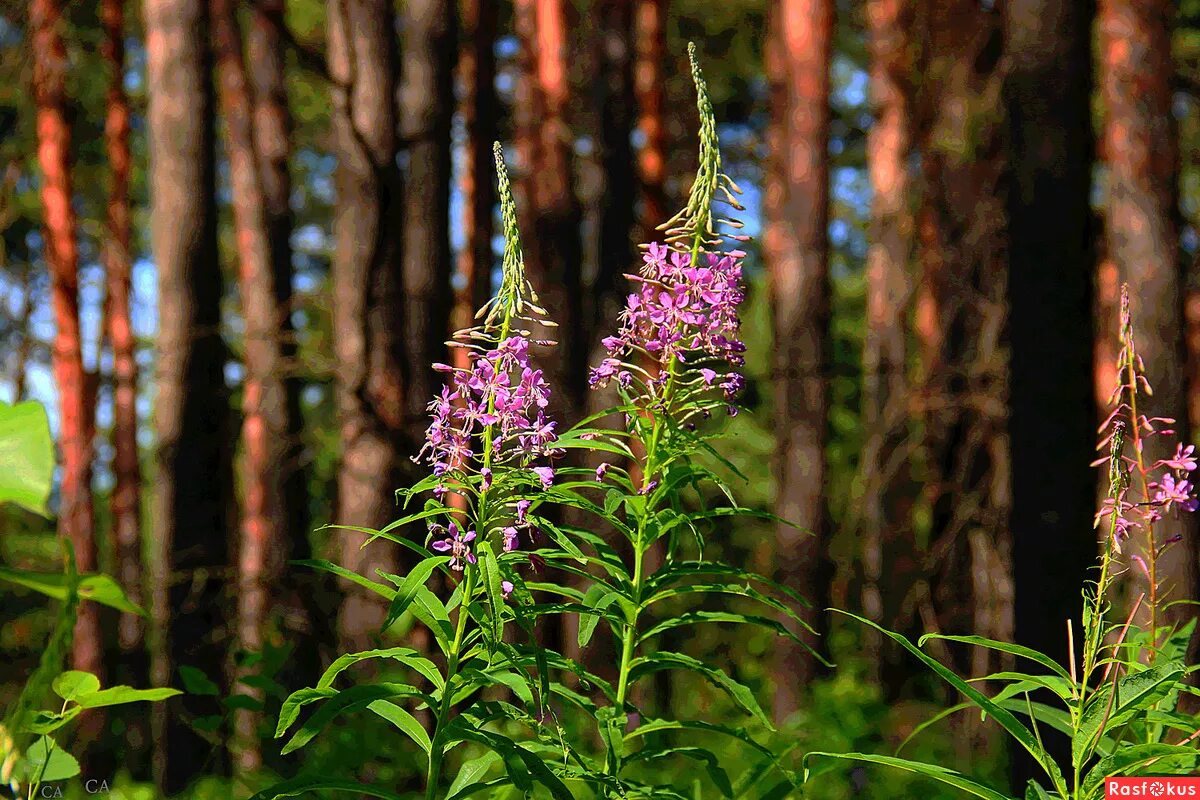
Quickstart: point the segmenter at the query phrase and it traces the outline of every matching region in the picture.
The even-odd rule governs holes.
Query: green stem
[[[446,679],[441,701],[436,715],[434,735],[432,739],[428,767],[426,799],[435,800],[444,749],[442,740],[451,709],[452,685],[460,664],[460,653],[465,632],[468,613],[467,606],[474,588],[475,569],[468,569],[466,575],[459,607],[455,636],[448,655]]]

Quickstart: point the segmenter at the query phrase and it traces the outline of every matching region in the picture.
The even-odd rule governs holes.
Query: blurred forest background
[[[57,534],[73,541],[81,569],[108,571],[151,613],[145,620],[84,604],[72,662],[113,682],[183,686],[190,694],[154,709],[92,717],[81,733],[90,768],[179,792],[199,779],[201,796],[238,796],[270,770],[294,770],[254,734],[280,702],[344,649],[411,640],[405,619],[381,636],[382,606],[346,587],[320,580],[287,560],[327,557],[366,574],[404,569],[399,552],[316,529],[329,522],[380,528],[395,515],[394,490],[411,479],[446,339],[488,295],[498,254],[492,140],[504,141],[517,184],[530,275],[562,331],[551,373],[562,388],[560,415],[574,421],[591,406],[585,368],[614,324],[641,243],[683,202],[695,164],[696,119],[685,42],[695,40],[713,93],[727,168],[745,190],[749,277],[747,411],[728,421],[731,460],[748,478],[742,499],[803,525],[813,536],[749,521],[723,528],[710,553],[772,574],[822,607],[837,604],[904,632],[972,632],[1066,655],[1066,625],[1096,552],[1094,434],[1114,384],[1119,283],[1128,281],[1157,416],[1173,417],[1184,441],[1200,428],[1200,0],[426,0],[0,0],[0,399],[44,401],[61,449],[55,524],[6,509],[0,522],[0,563],[54,570]],[[771,700],[787,741],[888,752],[949,698],[879,639],[813,612],[836,674],[777,637],[722,629],[675,642],[673,649],[708,654]],[[0,701],[7,703],[35,664],[54,618],[35,594],[0,590]],[[339,727],[306,766],[331,765],[400,787],[421,773],[368,719]],[[986,731],[963,719],[917,741],[949,766],[1003,774],[1006,758]],[[1184,541],[1172,550],[1166,583],[1173,599],[1200,599],[1200,540],[1176,520]],[[880,785],[855,772],[817,789],[813,797],[908,797],[902,777]],[[720,708],[721,699],[693,684],[662,679],[649,703]],[[942,652],[964,676],[995,671],[994,653]],[[1127,575],[1128,592],[1144,591],[1143,576]]]

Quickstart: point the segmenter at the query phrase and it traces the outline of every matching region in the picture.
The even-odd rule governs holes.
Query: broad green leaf
[[[101,685],[99,679],[90,673],[76,670],[70,670],[57,675],[52,684],[52,690],[62,699],[68,701],[77,701],[79,697],[99,691]]]
[[[72,721],[84,710],[77,705],[67,709],[62,714],[45,711],[38,712],[24,728],[25,731],[39,735],[49,734]]]
[[[750,689],[732,678],[723,671],[692,657],[679,653],[662,651],[634,659],[631,663],[629,674],[630,684],[649,674],[666,669],[681,669],[691,671],[704,677],[727,694],[741,709],[754,716],[770,730],[774,730],[771,719],[763,712]]]
[[[181,681],[187,693],[192,695],[209,696],[217,696],[221,693],[219,686],[208,677],[203,671],[191,666],[183,665],[178,670]]]
[[[429,680],[439,690],[443,688],[444,681],[435,664],[408,647],[395,647],[370,650],[349,654],[344,654],[336,659],[319,679],[316,688],[325,688],[332,687],[337,677],[346,669],[355,664],[365,660],[383,658],[394,660],[413,668]]]
[[[0,401],[0,464],[4,465],[0,473],[0,504],[10,502],[43,516],[49,517],[47,504],[51,491],[55,459],[54,446],[45,409],[34,400],[10,405]]]
[[[1034,735],[1011,712],[997,704],[911,642],[906,637],[886,629],[868,619],[843,611],[837,611],[881,632],[910,652],[944,681],[956,689],[993,718],[1037,760],[1061,794],[1066,795],[1066,784],[1061,772]]]
[[[410,607],[414,614],[434,635],[443,653],[448,653],[451,641],[454,635],[454,629],[450,621],[446,607],[431,590],[424,586],[418,586],[415,590],[412,603]]]
[[[1010,797],[961,773],[942,767],[890,756],[859,753],[812,752],[804,757],[805,783],[811,778],[810,761],[817,758],[829,758],[878,764],[892,767],[927,777],[939,782],[962,790],[984,800],[1015,800]]]
[[[393,702],[386,700],[378,700],[371,703],[366,707],[371,711],[390,722],[402,732],[419,745],[426,754],[430,753],[432,745],[428,735],[418,720],[409,712]]]
[[[528,783],[532,780],[543,785],[556,800],[575,800],[574,796],[543,760],[537,755],[504,737],[484,730],[471,727],[466,714],[458,718],[455,733],[463,739],[476,742],[484,745],[500,754],[510,778],[517,787],[526,791],[532,788]]]
[[[31,775],[42,782],[52,782],[65,780],[80,775],[80,766],[77,760],[48,736],[40,736],[25,754]]]
[[[95,708],[126,704],[136,702],[156,702],[182,694],[180,690],[169,688],[136,689],[125,685],[119,685],[84,696],[76,700],[82,708]]]
[[[113,579],[106,575],[92,574],[79,576],[78,593],[80,598],[90,600],[123,612],[146,616],[145,610],[129,601],[124,592]],[[67,576],[62,573],[43,573],[0,566],[0,580],[28,588],[56,600],[65,601],[68,593]]]
[[[602,585],[593,584],[584,595],[583,605],[598,611],[603,611],[613,602],[618,599],[618,595],[605,589]],[[577,635],[577,642],[580,650],[586,647],[590,641],[602,617],[602,614],[580,614]]]

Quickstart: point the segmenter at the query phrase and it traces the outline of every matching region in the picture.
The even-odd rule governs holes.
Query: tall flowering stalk
[[[1120,433],[1124,433],[1131,445],[1132,457],[1118,451],[1095,463],[1109,463],[1110,469],[1123,471],[1125,488],[1119,496],[1107,498],[1095,521],[1098,527],[1105,519],[1111,531],[1110,540],[1116,554],[1122,554],[1122,543],[1134,535],[1140,541],[1143,554],[1129,554],[1129,560],[1147,583],[1146,604],[1152,641],[1157,641],[1161,606],[1158,561],[1163,552],[1178,540],[1178,536],[1164,538],[1158,533],[1157,524],[1170,514],[1195,511],[1198,505],[1190,475],[1197,467],[1195,447],[1178,443],[1173,456],[1147,463],[1144,453],[1147,441],[1153,437],[1173,435],[1174,418],[1148,416],[1139,411],[1139,398],[1152,396],[1153,390],[1146,377],[1143,363],[1137,352],[1127,286],[1121,290],[1119,334],[1121,345],[1117,358],[1119,381],[1109,400],[1112,410],[1100,428],[1103,437],[1097,449],[1104,449]],[[1141,496],[1131,499],[1128,489],[1132,483]]]
[[[1025,799],[1096,800],[1104,795],[1107,777],[1122,775],[1189,774],[1200,764],[1200,738],[1195,733],[1195,717],[1180,707],[1180,698],[1193,690],[1186,686],[1187,650],[1194,623],[1160,637],[1152,598],[1150,630],[1141,631],[1133,622],[1144,600],[1158,592],[1154,561],[1170,543],[1155,535],[1155,524],[1169,514],[1194,511],[1197,505],[1188,476],[1197,468],[1192,448],[1178,445],[1173,457],[1147,464],[1142,453],[1148,437],[1169,435],[1170,420],[1139,414],[1138,398],[1151,392],[1136,351],[1127,288],[1123,286],[1120,325],[1122,382],[1112,396],[1113,411],[1100,429],[1099,447],[1108,454],[1092,465],[1106,467],[1108,491],[1095,523],[1103,531],[1097,581],[1084,588],[1083,639],[1077,643],[1072,622],[1065,624],[1070,661],[1064,666],[1045,654],[1017,645],[969,635],[928,634],[915,644],[863,617],[854,618],[891,638],[964,696],[965,701],[916,729],[914,736],[952,712],[975,708],[999,726],[1041,766],[1044,777],[1016,790]],[[921,647],[929,639],[942,639],[1008,653],[1031,671],[1005,671],[980,679],[1000,689],[990,697],[929,656]],[[806,779],[816,779],[812,763],[832,758],[881,764],[921,774],[985,800],[1014,800],[1009,794],[965,773],[892,755],[860,753],[810,753],[805,757]],[[1109,590],[1123,567],[1131,563],[1148,584],[1123,623],[1110,620]],[[1070,738],[1070,759],[1057,762],[1045,748],[1043,731],[1054,729]],[[1125,558],[1130,537],[1142,539],[1147,558],[1134,554]]]
[[[631,700],[636,683],[661,670],[688,670],[710,681],[738,707],[770,727],[751,690],[717,667],[683,653],[657,650],[659,635],[682,626],[706,623],[751,624],[793,637],[777,616],[800,619],[792,605],[799,600],[758,574],[701,559],[704,530],[725,517],[753,513],[734,504],[731,487],[694,457],[717,452],[710,443],[719,432],[704,423],[717,412],[735,413],[745,347],[740,339],[741,251],[724,245],[745,238],[719,232],[738,223],[712,217],[718,198],[737,209],[736,188],[721,170],[715,120],[693,48],[692,62],[701,120],[700,169],[686,208],[665,226],[665,241],[649,244],[617,331],[605,341],[606,355],[590,374],[593,387],[616,381],[620,405],[563,431],[547,416],[550,388],[532,360],[550,325],[525,277],[513,200],[499,148],[496,155],[505,243],[501,289],[478,314],[479,325],[457,333],[450,344],[468,356],[436,367],[447,375],[446,387],[430,404],[431,421],[419,459],[432,474],[399,495],[416,509],[368,537],[395,540],[422,557],[406,576],[379,575],[383,583],[324,562],[308,563],[351,579],[390,600],[387,624],[409,614],[430,630],[442,655],[437,661],[403,646],[342,655],[315,686],[295,692],[283,707],[276,735],[285,735],[307,705],[321,703],[284,747],[285,754],[305,745],[336,715],[363,708],[388,720],[427,755],[426,797],[462,798],[508,785],[527,793],[538,783],[556,799],[576,797],[568,783],[604,797],[682,797],[681,788],[665,784],[653,768],[659,759],[683,757],[698,761],[722,796],[750,797],[761,777],[773,775],[772,797],[792,788],[797,778],[779,765],[779,757],[734,724],[652,717]],[[412,681],[334,687],[343,670],[364,659],[388,659],[412,675]],[[578,617],[579,662],[535,639],[539,617],[568,614]],[[709,608],[663,616],[664,600],[710,595],[736,596],[767,609],[759,616]],[[752,756],[736,791],[719,757],[701,746],[713,734],[741,741]],[[321,788],[361,791],[357,784],[324,776],[287,781],[255,796],[261,800]],[[483,747],[484,754],[464,763],[442,796],[446,754],[463,742]],[[597,725],[604,752],[566,735],[580,715]],[[572,449],[610,458],[593,469],[555,463],[559,456]],[[601,623],[611,627],[619,651],[613,654],[586,647]],[[600,676],[590,662],[592,654],[619,667],[615,683]],[[666,541],[664,563],[651,569],[646,551],[657,541]],[[731,502],[710,508],[701,489],[716,486]],[[419,522],[427,531],[423,544],[401,535],[400,528]],[[425,585],[439,571],[453,588],[442,597]],[[627,540],[633,555],[621,555],[607,531]],[[625,426],[598,428],[591,423],[613,415]],[[433,724],[423,726],[412,711],[426,708]]]

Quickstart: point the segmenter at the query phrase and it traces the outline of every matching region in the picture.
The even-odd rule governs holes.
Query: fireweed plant
[[[469,367],[438,365],[448,382],[430,406],[432,419],[420,458],[432,474],[398,495],[422,506],[381,530],[367,530],[368,540],[389,539],[416,553],[420,561],[405,575],[372,580],[325,562],[307,562],[365,586],[390,603],[385,627],[408,614],[431,632],[438,654],[398,646],[343,655],[314,686],[294,692],[283,706],[276,731],[281,738],[296,725],[305,706],[317,705],[282,749],[297,751],[343,712],[367,710],[388,720],[427,757],[426,799],[544,794],[554,797],[693,797],[693,775],[686,790],[653,782],[661,758],[695,760],[722,796],[739,797],[787,795],[797,782],[772,752],[737,725],[651,716],[635,704],[635,686],[661,670],[686,670],[713,684],[764,729],[771,725],[750,690],[712,663],[655,647],[662,632],[702,623],[754,624],[795,637],[781,617],[803,625],[793,606],[801,600],[760,576],[730,565],[702,560],[705,530],[720,518],[754,512],[738,507],[727,483],[695,459],[701,454],[717,458],[709,417],[734,412],[744,348],[739,338],[742,251],[724,245],[745,239],[719,232],[738,223],[712,216],[717,201],[738,209],[734,183],[722,173],[715,121],[703,78],[690,47],[700,118],[700,167],[686,207],[663,226],[666,241],[649,244],[616,332],[604,341],[606,355],[589,373],[594,388],[613,383],[620,404],[566,430],[548,416],[551,389],[534,359],[553,328],[525,276],[515,208],[499,145],[495,152],[505,242],[500,290],[477,315],[478,325],[455,335],[451,346],[468,349]],[[333,778],[301,776],[258,794],[260,800],[325,788],[395,799],[384,789]],[[411,673],[411,681],[334,686],[347,667],[369,659],[388,659]],[[538,641],[537,620],[575,614],[582,663]],[[660,611],[671,598],[697,599],[731,595],[762,607],[759,615],[700,609],[666,616]],[[731,738],[750,755],[736,783],[716,755],[700,745],[714,736]],[[460,762],[455,776],[445,775],[447,754],[464,744],[480,746],[484,753]],[[700,489],[717,486],[729,504],[706,508]],[[611,629],[611,648],[587,647],[601,623]],[[427,529],[423,543],[400,534],[400,528],[417,522]],[[568,716],[597,732],[575,742]],[[663,556],[654,568],[646,554],[661,541]]]
[[[1190,477],[1198,465],[1193,446],[1176,445],[1173,456],[1148,463],[1143,446],[1150,437],[1171,435],[1171,419],[1145,416],[1137,404],[1152,392],[1136,350],[1127,287],[1123,287],[1120,308],[1119,384],[1110,399],[1112,411],[1101,427],[1098,448],[1105,456],[1092,464],[1106,469],[1108,491],[1094,522],[1101,534],[1098,578],[1084,589],[1081,637],[1067,624],[1069,664],[1064,667],[1049,656],[1029,648],[974,636],[925,635],[916,644],[859,616],[855,620],[880,630],[967,698],[917,728],[899,749],[924,729],[953,713],[974,708],[997,723],[1041,766],[1046,778],[1024,786],[1024,800],[1098,800],[1105,796],[1105,777],[1189,774],[1200,768],[1200,733],[1195,716],[1181,707],[1181,697],[1198,692],[1185,681],[1194,668],[1185,661],[1195,622],[1179,627],[1159,626],[1162,589],[1155,562],[1176,539],[1162,537],[1155,528],[1167,516],[1195,512],[1198,504]],[[1038,669],[1032,672],[1004,671],[967,682],[920,649],[926,641],[937,638],[997,650]],[[881,764],[920,774],[988,800],[1012,800],[1007,794],[960,772],[895,756],[854,753],[809,753],[805,758],[805,780],[815,779],[825,759],[844,759]],[[1134,598],[1123,619],[1114,619],[1109,598],[1117,576],[1131,573]],[[1070,738],[1070,761],[1057,764],[1044,747],[1042,731],[1048,729]],[[1000,688],[990,698],[973,684],[981,682]],[[1134,623],[1141,616],[1149,624],[1145,630]],[[1047,697],[1057,698],[1054,704],[1040,702]]]

